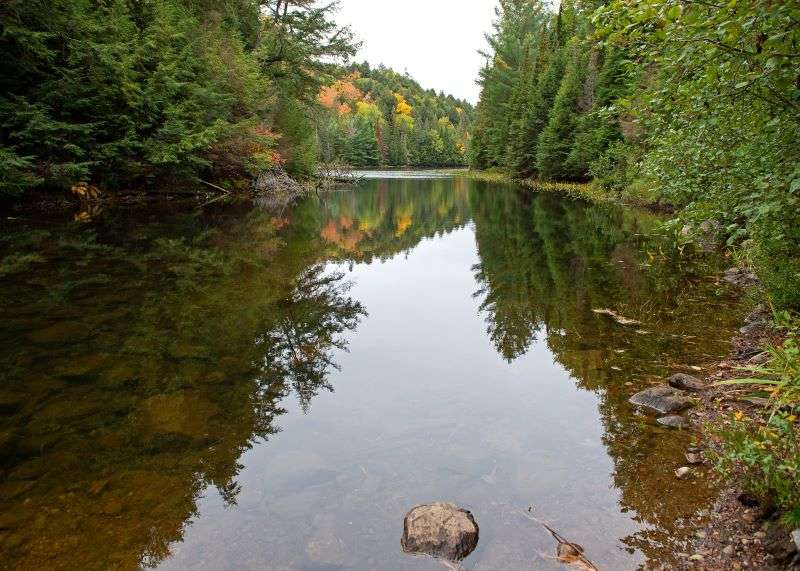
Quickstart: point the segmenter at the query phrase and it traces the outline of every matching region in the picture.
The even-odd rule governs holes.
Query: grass
[[[602,188],[598,183],[559,182],[545,181],[530,178],[522,179],[514,178],[503,171],[494,169],[488,170],[470,170],[460,171],[461,175],[472,179],[494,183],[517,184],[541,192],[551,192],[560,193],[575,198],[582,199],[597,203],[610,202],[628,204],[634,206],[649,207],[654,205],[654,201],[642,194],[636,193],[619,193]]]

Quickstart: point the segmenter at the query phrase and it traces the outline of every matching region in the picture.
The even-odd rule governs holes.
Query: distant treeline
[[[470,155],[472,167],[500,169],[515,177],[556,180],[591,180],[606,189],[649,201],[666,201],[680,208],[690,239],[703,222],[751,262],[777,304],[800,307],[800,144],[800,3],[769,0],[735,0],[723,2],[688,2],[684,0],[563,0],[555,13],[550,3],[537,0],[501,0],[485,68],[481,74],[482,93],[476,112]]]
[[[318,121],[321,157],[324,161],[341,163],[361,167],[385,165],[390,166],[450,166],[465,165],[473,112],[473,108],[469,103],[433,90],[425,90],[414,80],[384,67],[372,68],[366,63],[351,66],[341,72],[338,79],[324,86],[318,94],[318,101],[322,108]]]

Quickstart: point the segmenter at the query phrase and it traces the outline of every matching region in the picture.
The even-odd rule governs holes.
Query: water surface
[[[557,569],[553,538],[528,517],[530,512],[586,548],[587,556],[603,569],[628,569],[675,560],[715,493],[706,474],[685,482],[673,478],[692,436],[664,430],[626,404],[630,394],[673,373],[724,354],[739,314],[734,295],[716,280],[719,259],[682,254],[668,240],[651,236],[657,221],[648,214],[457,178],[394,178],[368,179],[360,189],[320,195],[278,212],[224,205],[125,208],[79,216],[4,220],[0,245],[0,565],[18,569],[96,569],[107,568],[331,570],[338,569],[441,569],[441,563],[400,553],[403,515],[416,503],[451,500],[473,511],[482,531],[478,548],[463,565],[467,569]],[[591,310],[607,307],[643,323],[626,327]]]

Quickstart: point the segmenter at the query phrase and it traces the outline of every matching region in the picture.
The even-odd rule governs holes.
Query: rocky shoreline
[[[693,552],[684,554],[679,569],[711,571],[751,569],[770,570],[800,570],[800,533],[780,522],[780,514],[770,505],[744,490],[738,489],[730,482],[723,482],[720,494],[708,513],[706,527],[696,530]],[[704,364],[702,387],[692,389],[698,400],[697,405],[687,413],[687,422],[697,433],[697,446],[687,453],[687,463],[711,467],[711,463],[703,452],[717,450],[720,445],[709,426],[733,415],[756,416],[766,403],[746,396],[747,390],[734,386],[722,386],[713,384],[719,381],[750,376],[747,367],[765,363],[769,356],[764,350],[767,344],[781,342],[781,337],[771,326],[771,313],[764,305],[756,307],[746,318],[744,325],[732,342],[732,350],[726,358],[717,362]],[[745,288],[754,285],[758,280],[749,271],[732,268],[726,272],[725,280]]]

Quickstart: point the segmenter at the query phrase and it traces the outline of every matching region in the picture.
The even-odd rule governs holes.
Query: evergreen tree
[[[547,125],[539,137],[537,147],[537,172],[540,177],[547,179],[577,179],[585,175],[566,162],[572,148],[578,122],[582,109],[581,98],[585,96],[585,86],[587,59],[584,47],[575,43],[569,47],[570,54],[563,78],[548,118]]]

